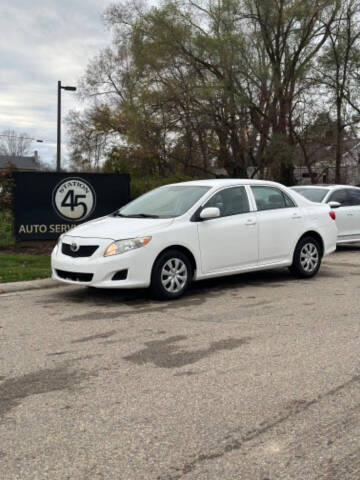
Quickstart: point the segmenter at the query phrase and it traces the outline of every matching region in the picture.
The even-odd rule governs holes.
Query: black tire
[[[190,261],[187,255],[176,249],[172,249],[166,251],[158,257],[154,264],[151,279],[151,288],[155,297],[161,300],[173,300],[182,296],[188,288],[191,283],[193,276],[193,269]],[[175,285],[175,290],[171,292],[171,285]],[[178,270],[175,268],[175,264],[179,266]],[[170,269],[171,265],[173,265],[174,269]],[[185,272],[185,278],[183,275]]]
[[[310,278],[314,277],[317,273],[321,265],[322,256],[322,252],[318,240],[310,236],[307,236],[300,239],[295,249],[293,259],[293,263],[289,269],[296,276],[300,278]]]

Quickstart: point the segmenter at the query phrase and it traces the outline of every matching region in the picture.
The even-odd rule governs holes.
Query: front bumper
[[[144,247],[118,255],[107,257],[102,256],[105,250],[113,241],[110,239],[89,239],[72,237],[63,239],[66,243],[74,241],[80,245],[99,245],[97,251],[90,257],[82,257],[74,258],[62,253],[60,245],[55,248],[51,256],[52,278],[58,281],[69,284],[90,286],[98,288],[142,288],[150,286],[151,274],[153,262],[148,245]],[[125,280],[112,280],[115,274],[127,269],[127,275]]]

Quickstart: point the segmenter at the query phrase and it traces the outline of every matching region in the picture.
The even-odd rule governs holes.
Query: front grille
[[[82,273],[65,271],[55,269],[56,273],[60,278],[74,281],[83,282],[91,282],[93,278],[93,274],[89,273]]]
[[[63,243],[62,244],[62,254],[70,256],[74,258],[81,257],[89,257],[93,255],[94,253],[98,248],[98,246],[90,245],[86,245],[80,246],[78,250],[76,251],[72,251],[71,248],[71,244]]]

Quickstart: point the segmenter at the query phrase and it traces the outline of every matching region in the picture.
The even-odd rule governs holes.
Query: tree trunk
[[[341,110],[341,99],[338,99],[337,104],[337,135],[336,150],[335,173],[335,184],[341,184],[341,168],[343,149],[343,130]]]

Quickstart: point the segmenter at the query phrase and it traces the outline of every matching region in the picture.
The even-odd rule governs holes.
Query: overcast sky
[[[111,36],[102,22],[102,12],[111,2],[107,0],[0,0],[0,130],[13,129],[17,132],[26,132],[31,136],[45,140],[43,144],[34,143],[32,148],[38,150],[42,160],[55,165],[56,143],[57,80],[61,80],[63,85],[75,85],[83,74],[89,60],[96,55],[101,48],[109,44]],[[73,92],[62,91],[62,113],[64,118],[68,110],[79,105]],[[63,124],[63,150],[66,142],[65,129]]]

